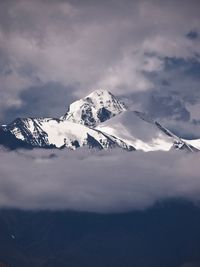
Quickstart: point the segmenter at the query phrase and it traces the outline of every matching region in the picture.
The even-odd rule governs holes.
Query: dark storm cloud
[[[155,119],[162,119],[164,118],[177,120],[188,121],[190,118],[190,114],[186,107],[184,102],[182,101],[181,101],[180,97],[173,93],[169,94],[165,92],[154,90],[156,91],[149,91],[141,93],[133,93],[135,94],[129,96],[129,103],[131,98],[133,102],[127,105],[133,105],[133,108],[137,103],[141,106],[140,109],[143,110]],[[124,95],[124,99],[126,102],[126,99]]]
[[[19,95],[19,97],[22,103],[19,107],[12,107],[5,110],[3,116],[6,119],[2,122],[5,124],[11,122],[14,118],[21,117],[36,117],[34,116],[43,117],[53,117],[58,118],[65,114],[68,106],[71,102],[75,100],[74,96],[72,94],[74,86],[69,86],[67,87],[55,82],[50,82],[46,84],[33,87],[21,92]]]
[[[200,64],[198,60],[193,58],[194,59],[173,58],[165,57],[163,60],[163,71],[159,72],[149,73],[147,74],[148,78],[154,85],[153,89],[142,92],[135,92],[126,96],[124,94],[124,100],[128,99],[128,104],[134,109],[139,109],[146,112],[155,119],[160,120],[163,124],[166,123],[166,126],[180,135],[188,138],[199,137],[200,135],[200,131],[199,127],[195,127],[195,121],[198,121],[200,116],[200,92],[199,88],[200,80]]]
[[[194,31],[189,31],[191,32],[187,33],[186,37],[187,35],[187,39],[188,38],[192,40],[194,40],[198,39],[199,36],[198,32]]]
[[[88,211],[103,212],[118,212],[146,208],[152,205],[156,202],[171,198],[183,198],[191,200],[197,203],[200,199],[199,160],[199,154],[189,154],[182,152],[171,152],[131,153],[119,151],[95,152],[85,150],[81,150],[73,152],[67,150],[57,151],[34,150],[30,152],[12,152],[0,151],[1,166],[0,175],[0,207],[12,207],[26,209],[64,209]]]

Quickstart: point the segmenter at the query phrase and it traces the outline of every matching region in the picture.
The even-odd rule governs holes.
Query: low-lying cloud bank
[[[183,198],[197,202],[200,200],[200,155],[197,153],[193,154],[175,151],[171,152],[152,152],[148,153],[140,152],[129,153],[121,150],[104,151],[96,152],[83,149],[78,151],[72,152],[67,150],[57,151],[41,150],[10,152],[3,150],[0,151],[0,159],[1,163],[0,172],[0,207],[10,208],[33,209],[67,209],[81,211],[108,212],[120,212],[138,209],[143,209],[148,207],[159,201],[170,198]]]

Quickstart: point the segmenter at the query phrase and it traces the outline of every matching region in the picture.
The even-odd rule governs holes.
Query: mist
[[[116,212],[122,212],[145,209],[161,201],[174,198],[181,198],[192,201],[198,205],[200,198],[200,179],[199,175],[200,171],[199,157],[199,153],[187,153],[183,151],[157,152],[128,152],[116,149],[109,151],[92,151],[85,149],[80,149],[76,151],[62,150],[43,150],[23,151],[23,150],[12,152],[1,149],[0,154],[1,167],[0,170],[0,208],[17,208],[25,210],[64,210],[85,211],[105,213]]]

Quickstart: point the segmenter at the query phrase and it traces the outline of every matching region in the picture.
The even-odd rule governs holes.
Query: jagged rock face
[[[181,139],[156,121],[152,120],[148,115],[137,111],[126,111],[111,119],[99,125],[95,128],[107,134],[112,135],[123,141],[123,142],[132,146],[137,150],[147,151],[157,151],[159,150],[168,151],[171,149],[192,151],[196,151],[198,150],[194,145],[190,144],[185,140]]]
[[[12,134],[16,136],[17,139],[19,139],[32,146],[42,146],[44,147],[49,145],[48,139],[48,135],[41,127],[44,122],[48,120],[46,119],[27,118],[21,119],[23,118],[17,118],[19,119],[15,119],[12,123],[5,127],[3,127],[4,130],[8,132],[8,131]]]
[[[19,147],[21,144],[23,148],[39,147],[46,148],[65,148],[76,149],[83,146],[87,146],[90,148],[106,149],[114,147],[121,147],[128,150],[132,150],[135,149],[131,146],[127,145],[121,140],[110,135],[106,135],[102,132],[98,130],[89,128],[83,125],[75,123],[69,121],[65,121],[57,119],[45,118],[26,118],[24,119],[17,119],[7,126],[2,126],[0,133],[0,143],[6,144],[8,147],[12,148]],[[11,140],[12,140],[12,147],[10,144]],[[21,142],[19,145],[18,142]],[[10,139],[12,138],[15,140]]]
[[[12,149],[19,148],[32,148],[36,147],[45,148],[63,148],[76,149],[80,147],[86,146],[90,148],[107,149],[115,147],[119,147],[129,151],[136,150],[150,151],[161,150],[169,150],[172,148],[193,151],[199,150],[198,140],[190,141],[184,140],[180,138],[172,133],[158,122],[154,121],[145,114],[135,111],[136,112],[127,111],[123,103],[109,92],[105,90],[97,90],[86,97],[71,104],[67,113],[59,119],[51,118],[21,118],[15,119],[12,123],[0,127],[0,143]]]
[[[71,104],[67,113],[61,119],[45,118],[18,118],[8,125],[1,127],[0,142],[5,144],[6,136],[10,136],[9,140],[14,137],[22,143],[24,147],[63,148],[66,147],[72,149],[76,149],[83,146],[87,146],[90,148],[106,149],[114,147],[121,147],[128,150],[134,150],[134,146],[128,145],[120,139],[104,133],[94,128],[97,124],[109,119],[125,110],[126,110],[124,104],[119,101],[110,93],[104,90],[96,90],[85,98],[77,101]],[[12,149],[16,143],[17,148],[19,143],[12,141]],[[7,147],[10,142],[6,142]]]
[[[77,123],[87,125],[85,126],[94,127],[98,125],[98,124],[107,120],[111,118],[116,115],[117,115],[126,110],[125,105],[109,92],[105,90],[97,90],[95,91],[84,98],[79,100],[75,102],[70,105],[66,114],[62,117],[61,118],[62,120],[66,120]]]

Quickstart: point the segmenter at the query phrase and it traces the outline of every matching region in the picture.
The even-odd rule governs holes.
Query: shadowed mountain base
[[[50,212],[44,211],[39,212],[8,210],[1,210],[0,215],[0,261],[8,263],[10,267],[49,267],[53,266],[66,267],[94,267],[172,267],[193,266],[197,267],[200,261],[200,208],[196,207],[189,203],[173,201],[157,205],[152,208],[145,211],[125,213],[123,214],[102,214],[71,212]]]

